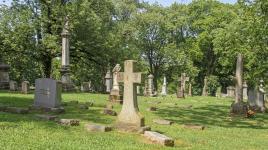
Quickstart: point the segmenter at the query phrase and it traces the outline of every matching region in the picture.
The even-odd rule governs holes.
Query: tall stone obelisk
[[[61,34],[62,38],[62,62],[61,73],[62,79],[61,77],[63,91],[70,91],[74,90],[74,86],[71,80],[70,75],[70,46],[69,42],[70,38],[69,25],[69,21],[68,17],[66,17],[65,24],[63,30]]]

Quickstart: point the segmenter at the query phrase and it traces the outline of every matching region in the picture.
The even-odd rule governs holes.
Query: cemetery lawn
[[[0,149],[8,150],[25,149],[34,149],[43,150],[41,149],[62,150],[68,149],[75,150],[79,149],[102,150],[130,150],[139,149],[143,150],[178,149],[208,149],[217,150],[221,149],[230,150],[236,149],[251,150],[268,150],[268,114],[258,114],[253,118],[248,119],[242,118],[235,118],[229,117],[229,110],[232,100],[223,98],[219,99],[212,97],[189,97],[183,100],[170,96],[163,98],[162,97],[154,98],[138,97],[139,105],[141,113],[145,116],[146,125],[152,126],[152,130],[157,131],[175,139],[175,147],[171,148],[153,144],[146,140],[143,136],[136,134],[122,133],[115,131],[104,133],[92,133],[85,131],[84,126],[87,122],[108,125],[115,123],[116,117],[104,115],[102,113],[103,107],[107,104],[108,95],[77,93],[70,93],[68,94],[63,94],[63,101],[68,103],[69,101],[76,100],[82,103],[89,101],[93,101],[95,105],[87,110],[79,110],[78,105],[74,104],[68,104],[65,108],[66,112],[58,116],[61,118],[71,118],[80,120],[80,126],[74,127],[62,126],[50,121],[43,121],[36,119],[35,114],[40,114],[40,112],[32,112],[25,115],[0,112]],[[33,103],[33,94],[26,95],[15,93],[11,93],[2,91],[0,94],[0,105],[14,106],[19,107],[27,107]],[[155,124],[152,120],[160,118],[174,121],[174,125],[168,126]],[[203,125],[206,127],[203,131],[183,128],[183,124],[192,124]],[[155,106],[159,109],[154,112],[148,112],[146,109],[151,106]],[[117,104],[114,109],[119,113],[121,106]],[[192,108],[188,107],[192,104]]]

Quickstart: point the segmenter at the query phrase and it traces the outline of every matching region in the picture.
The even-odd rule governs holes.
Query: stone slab
[[[21,114],[25,114],[29,113],[29,109],[23,108],[11,107],[7,107],[5,111],[10,113]]]
[[[143,126],[145,127],[141,127],[138,131],[139,134],[144,134],[145,131],[151,131],[151,127],[149,126]]]
[[[107,126],[94,124],[86,124],[85,127],[87,131],[94,132],[108,132],[112,130],[112,128]]]
[[[164,125],[169,125],[173,124],[173,122],[168,120],[160,119],[154,119],[153,122],[157,124]]]
[[[80,122],[79,120],[75,119],[60,119],[59,122],[59,124],[67,126],[79,126]]]
[[[200,130],[204,130],[205,128],[205,126],[197,125],[191,125],[187,124],[189,125],[183,125],[184,128],[193,129]]]
[[[154,143],[155,143],[165,146],[169,146],[173,147],[174,145],[174,140],[171,138],[157,132],[149,131],[145,131],[144,136],[148,139]]]

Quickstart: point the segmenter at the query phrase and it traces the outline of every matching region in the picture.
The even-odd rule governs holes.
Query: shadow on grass
[[[65,113],[61,114],[59,114],[59,118],[74,119],[79,119],[80,121],[91,122],[101,124],[109,124],[113,123],[114,119],[112,117],[102,114],[103,107],[91,107],[90,106],[88,110],[83,110],[79,109],[79,104],[74,104],[68,103],[68,105],[64,107],[65,109]],[[0,122],[12,122],[31,121],[41,121],[37,119],[36,118],[35,114],[45,114],[44,112],[34,111],[27,114],[12,114],[8,113],[0,112]],[[1,96],[0,99],[0,105],[2,105],[12,107],[18,107],[27,108],[31,105],[33,104],[33,99],[29,98],[20,97],[14,96]]]
[[[268,116],[263,114],[259,115],[255,118],[251,118],[251,119],[235,117],[234,118],[229,117],[229,111],[230,107],[226,106],[214,105],[206,105],[208,106],[196,107],[189,109],[175,107],[159,108],[155,114],[163,118],[173,121],[178,124],[194,124],[199,125],[216,126],[220,127],[237,128],[243,128],[264,129],[268,129],[268,128],[261,125],[259,123],[263,124],[267,124],[268,118]]]

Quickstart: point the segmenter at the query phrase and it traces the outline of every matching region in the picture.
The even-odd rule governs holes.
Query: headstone
[[[124,97],[122,109],[119,115],[118,114],[117,127],[120,130],[134,132],[138,132],[139,128],[144,126],[144,117],[140,114],[138,106],[136,90],[136,84],[142,83],[141,82],[141,73],[135,73],[136,67],[135,69],[135,65],[136,61],[132,60],[126,60],[124,63],[124,68],[125,72],[120,72],[119,77],[119,82],[124,82]]]
[[[70,73],[70,53],[69,48],[70,50],[70,44],[69,42],[70,38],[69,25],[69,21],[68,17],[66,17],[65,24],[63,30],[61,34],[62,38],[62,58],[61,71],[62,80],[61,78],[62,83],[62,87],[63,91],[73,91],[74,89],[74,85],[71,80]]]
[[[143,95],[145,96],[149,96],[148,93],[149,93],[148,90],[148,81],[147,83],[145,79],[144,88]]]
[[[28,94],[29,90],[29,86],[30,88],[29,83],[28,81],[23,81],[21,85],[21,89],[23,94]]]
[[[204,79],[204,84],[202,92],[202,96],[208,96],[208,80],[206,75]]]
[[[137,86],[137,95],[140,95],[140,86]]]
[[[151,73],[148,77],[148,95],[150,96],[154,96],[154,85],[153,81],[154,77]]]
[[[178,80],[179,82],[177,92],[177,98],[185,98],[185,93],[186,85],[186,81],[189,81],[189,77],[186,77],[186,73],[182,73],[180,79]]]
[[[9,80],[10,82],[9,76],[9,72],[10,66],[6,64],[3,64],[1,60],[1,57],[0,59],[0,90],[4,89],[7,90],[9,89]]]
[[[249,90],[248,100],[250,107],[256,111],[263,112],[265,112],[266,108],[265,103],[265,91],[261,80],[261,83],[259,87],[260,88],[257,88]]]
[[[188,96],[192,97],[193,96],[192,93],[192,83],[189,83],[189,85]]]
[[[238,54],[236,66],[236,74],[235,81],[236,85],[235,92],[235,101],[232,103],[231,108],[231,114],[240,115],[246,115],[248,111],[248,107],[247,104],[243,103],[243,70],[243,56],[242,54]]]
[[[108,70],[105,77],[105,81],[106,91],[108,93],[110,93],[112,88],[112,77],[111,72],[112,71]]]
[[[18,85],[16,81],[10,81],[9,83],[10,91],[17,91],[18,89]]]
[[[170,125],[174,122],[168,120],[160,119],[154,119],[153,122],[157,124],[164,125]]]
[[[84,92],[90,92],[91,90],[91,82],[83,82],[81,86],[81,91]]]
[[[244,100],[248,100],[248,86],[246,81],[244,81],[243,84],[243,98]]]
[[[155,143],[165,146],[172,146],[170,147],[174,146],[174,141],[173,139],[166,136],[162,134],[156,132],[150,131],[145,131],[144,136],[148,139],[154,143]]]
[[[162,89],[161,95],[164,96],[168,95],[167,94],[167,83],[165,75],[164,77]]]
[[[112,89],[110,93],[110,101],[113,102],[117,102],[122,103],[122,97],[120,93],[120,88],[118,80],[120,79],[118,79],[119,77],[119,73],[121,69],[121,68],[120,64],[117,64],[113,69],[113,84]]]
[[[230,86],[228,87],[227,88],[227,97],[234,98],[235,98],[235,87],[231,86]]]
[[[35,90],[34,102],[34,106],[38,107],[51,108],[60,107],[61,102],[61,98],[62,84],[61,82],[51,79],[46,78],[42,78],[40,79],[36,79],[35,82],[36,89]]]

